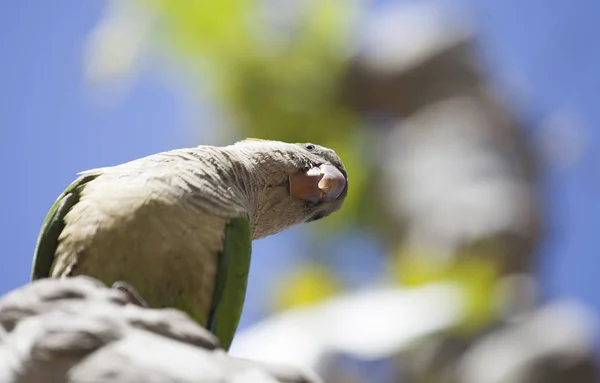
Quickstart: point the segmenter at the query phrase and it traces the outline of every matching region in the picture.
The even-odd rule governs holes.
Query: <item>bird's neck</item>
[[[260,190],[264,187],[264,180],[259,179],[251,161],[228,147],[205,147],[202,157],[206,166],[204,168],[210,173],[208,176],[215,179],[213,183],[219,185],[219,189],[215,191],[219,194],[217,197],[238,211],[242,209],[248,216],[252,217],[257,207]]]

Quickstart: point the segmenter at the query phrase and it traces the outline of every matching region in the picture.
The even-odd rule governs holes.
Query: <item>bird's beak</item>
[[[299,172],[289,177],[290,189],[290,195],[294,197],[314,203],[321,201],[328,201],[336,199],[342,192],[346,185],[346,179],[342,173],[333,165],[322,165],[319,167],[314,167],[305,172]]]

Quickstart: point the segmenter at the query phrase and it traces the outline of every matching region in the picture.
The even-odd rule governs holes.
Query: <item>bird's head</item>
[[[348,181],[346,169],[338,155],[331,149],[311,143],[288,143],[277,141],[246,139],[233,145],[242,156],[252,178],[253,211],[250,212],[254,239],[261,238],[278,232],[297,224],[319,220],[335,212],[340,209],[348,193]]]

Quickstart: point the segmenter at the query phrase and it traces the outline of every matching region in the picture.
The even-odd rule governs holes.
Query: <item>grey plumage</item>
[[[246,140],[224,147],[202,146],[159,153],[115,166],[85,171],[59,198],[49,213],[39,237],[33,268],[33,279],[89,275],[111,285],[119,281],[127,282],[153,307],[173,307],[184,311],[216,334],[227,349],[235,332],[243,304],[249,267],[252,240],[271,235],[294,225],[322,218],[338,210],[342,205],[347,193],[347,174],[341,161],[334,151],[317,145],[260,140]]]

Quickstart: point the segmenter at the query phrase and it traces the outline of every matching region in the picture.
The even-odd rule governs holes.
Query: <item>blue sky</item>
[[[64,187],[72,181],[76,172],[92,167],[115,164],[154,152],[185,145],[186,134],[182,117],[182,104],[159,77],[143,78],[135,83],[129,96],[119,104],[103,106],[93,99],[82,83],[82,53],[84,37],[100,16],[102,2],[81,1],[36,2],[28,0],[6,4],[0,15],[0,50],[2,57],[0,64],[0,124],[2,128],[1,161],[4,177],[2,198],[8,202],[5,206],[6,218],[3,222],[2,241],[6,246],[0,271],[0,291],[4,291],[26,282],[38,230],[49,207]]]
[[[522,116],[534,124],[551,111],[566,109],[575,114],[580,124],[579,128],[586,138],[586,149],[574,165],[564,170],[550,169],[546,182],[552,235],[546,243],[541,255],[546,263],[542,265],[548,296],[575,295],[600,308],[599,265],[597,230],[600,221],[600,195],[598,149],[600,135],[595,127],[600,121],[600,48],[595,42],[594,36],[600,36],[600,3],[592,0],[573,1],[561,0],[488,0],[484,1],[466,0],[477,19],[482,35],[482,50],[491,68],[497,72],[499,86],[504,86],[512,76],[526,85],[530,106],[529,114]],[[533,128],[532,135],[539,134],[539,129]]]
[[[0,238],[4,246],[0,266],[0,294],[28,282],[32,253],[40,226],[48,209],[62,189],[72,181],[76,172],[94,167],[115,164],[155,152],[200,143],[191,140],[187,125],[184,97],[163,78],[145,73],[135,82],[129,94],[119,104],[103,105],[95,101],[82,82],[82,58],[84,37],[102,14],[103,1],[55,0],[51,2],[14,0],[5,3],[0,15],[0,108],[2,185],[1,196],[5,202]],[[579,161],[570,168],[550,171],[546,183],[553,234],[543,249],[544,263],[542,268],[548,296],[575,295],[600,309],[600,291],[597,280],[600,269],[600,257],[597,253],[597,239],[600,226],[600,195],[598,147],[600,136],[594,127],[600,122],[600,48],[593,37],[600,36],[600,2],[593,0],[465,0],[482,31],[482,54],[495,76],[496,82],[505,89],[510,100],[515,100],[512,89],[519,84],[525,84],[530,108],[523,118],[536,124],[547,113],[558,108],[567,108],[577,115],[587,140],[586,149]],[[293,246],[287,242],[291,235],[257,242],[255,252],[267,252],[274,246]],[[266,273],[265,262],[254,257],[253,274]]]

